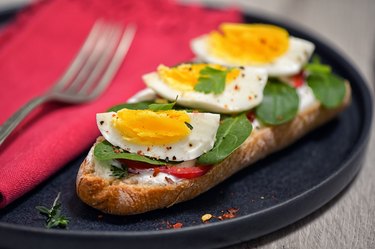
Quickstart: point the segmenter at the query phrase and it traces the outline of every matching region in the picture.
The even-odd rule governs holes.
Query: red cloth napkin
[[[0,111],[0,124],[9,118],[15,111],[32,98],[46,92],[65,70],[78,51],[94,22],[99,18],[125,24],[134,23],[138,26],[135,38],[120,70],[105,93],[96,100],[87,104],[71,105],[56,103],[46,103],[30,114],[0,148],[0,207],[4,207],[40,183],[89,148],[99,134],[95,120],[95,113],[104,111],[110,106],[123,102],[139,90],[145,87],[141,80],[141,75],[155,70],[159,64],[172,65],[194,58],[189,46],[190,39],[216,28],[223,21],[240,22],[241,14],[234,9],[222,11],[190,6],[179,5],[171,1],[153,0],[126,0],[122,1],[84,0],[76,1],[64,0],[38,2],[20,13],[14,22],[0,33]]]

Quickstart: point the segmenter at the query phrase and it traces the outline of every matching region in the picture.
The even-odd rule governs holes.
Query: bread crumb
[[[213,217],[212,214],[204,214],[201,218],[202,222],[207,222],[208,221]]]

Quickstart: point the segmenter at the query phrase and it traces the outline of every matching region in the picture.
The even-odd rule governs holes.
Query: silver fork
[[[51,89],[44,94],[31,100],[22,107],[1,126],[0,131],[0,146],[8,136],[15,128],[34,108],[43,103],[54,100],[66,103],[73,103],[73,104],[85,102],[92,100],[102,93],[111,81],[118,69],[130,46],[135,34],[135,25],[129,24],[124,30],[122,26],[105,23],[104,21],[97,21],[94,25],[79,52],[67,70]]]

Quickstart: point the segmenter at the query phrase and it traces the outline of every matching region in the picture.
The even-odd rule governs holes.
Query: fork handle
[[[32,99],[23,106],[6,121],[0,128],[0,147],[2,144],[9,135],[25,117],[33,110],[38,106],[48,100],[48,96],[41,96]]]

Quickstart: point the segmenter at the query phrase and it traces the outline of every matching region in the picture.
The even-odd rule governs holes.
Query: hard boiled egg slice
[[[168,100],[172,101],[176,100],[179,105],[220,113],[236,113],[250,109],[258,105],[262,100],[264,87],[267,81],[267,74],[264,69],[260,69],[244,67],[229,68],[214,64],[182,64],[175,67],[169,67],[162,65],[158,67],[157,72],[150,73],[143,76],[144,83],[159,95]],[[201,71],[208,67],[226,71],[225,86],[224,91],[219,94],[199,92],[195,88],[202,76]]]
[[[209,63],[215,63],[230,66],[252,66],[265,68],[270,76],[284,76],[296,74],[302,69],[303,65],[307,63],[313,52],[315,47],[313,43],[302,39],[290,36],[286,30],[277,26],[262,24],[245,24],[225,23],[219,26],[219,31],[212,31],[211,33],[203,35],[192,40],[191,45],[192,50],[199,59]]]
[[[214,144],[217,130],[219,126],[220,118],[220,114],[202,113],[188,113],[184,111],[169,110],[165,111],[137,110],[123,109],[117,112],[100,113],[96,115],[98,128],[105,139],[115,146],[117,146],[129,152],[147,156],[158,159],[173,161],[182,161],[191,160],[196,158],[212,149]]]

